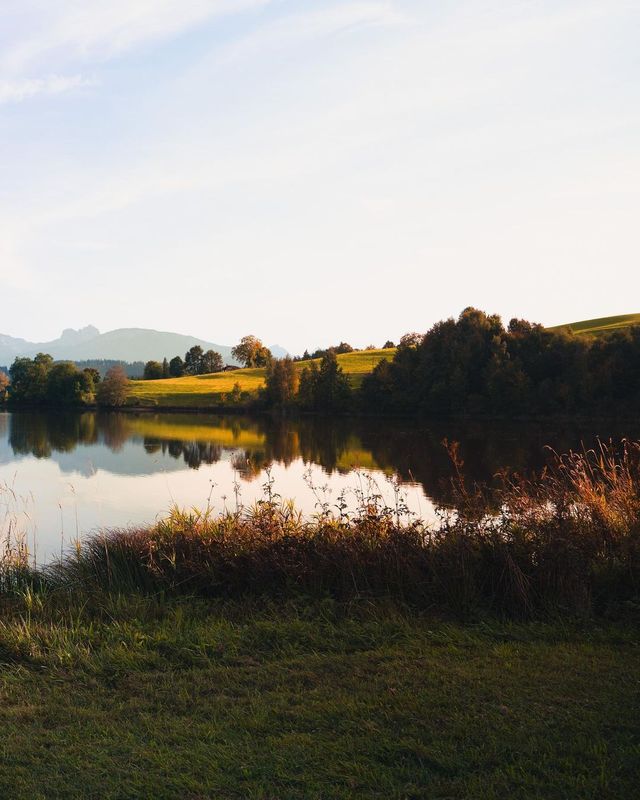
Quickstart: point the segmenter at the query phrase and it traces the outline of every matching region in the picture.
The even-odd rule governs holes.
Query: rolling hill
[[[131,381],[129,405],[156,407],[191,408],[217,407],[224,403],[231,404],[229,396],[237,382],[241,391],[253,396],[264,384],[265,370],[254,368],[197,376],[150,381]],[[365,374],[370,373],[380,360],[393,357],[394,349],[358,351],[337,356],[340,365],[354,387],[359,386]],[[302,360],[295,365],[300,371],[311,362]]]
[[[640,314],[627,314],[622,315],[586,320],[550,327],[549,330],[558,331],[566,330],[571,331],[577,335],[602,335],[617,330],[640,324]]]

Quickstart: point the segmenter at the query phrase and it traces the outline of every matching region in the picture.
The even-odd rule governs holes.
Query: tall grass
[[[439,525],[429,526],[409,514],[398,490],[394,506],[385,505],[372,484],[360,489],[353,511],[342,496],[333,507],[321,501],[314,519],[307,519],[275,493],[270,478],[265,485],[265,499],[251,507],[224,513],[173,510],[168,518],[151,527],[109,531],[89,538],[73,552],[38,573],[37,578],[51,590],[238,598],[247,596],[276,598],[331,597],[344,602],[362,598],[391,598],[414,607],[466,615],[489,612],[512,617],[528,617],[544,613],[609,614],[640,610],[640,443],[625,443],[619,448],[604,443],[595,450],[553,456],[551,467],[530,480],[505,476],[499,489],[465,488],[464,468],[452,446],[456,508],[439,510]],[[3,579],[0,588],[11,590],[11,579]]]
[[[32,584],[35,578],[31,563],[26,531],[22,523],[27,515],[25,510],[21,508],[21,499],[16,494],[12,486],[6,483],[0,483],[0,595],[10,594],[20,590],[24,587]]]

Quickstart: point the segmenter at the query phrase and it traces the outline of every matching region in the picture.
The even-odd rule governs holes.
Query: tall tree
[[[299,388],[299,376],[294,363],[290,357],[273,360],[267,368],[266,383],[264,392],[267,403],[273,408],[286,408],[294,403]]]
[[[262,341],[251,335],[247,335],[242,338],[238,345],[233,348],[231,352],[233,358],[239,361],[247,367],[266,367],[271,360],[272,355],[269,349],[263,345]]]
[[[179,356],[174,356],[176,357],[172,358],[169,364],[169,373],[171,377],[182,377],[185,372],[185,367],[183,359]]]
[[[79,371],[73,362],[55,362],[48,371],[47,388],[47,401],[52,405],[80,405],[94,402],[94,385],[92,377],[84,371]]]
[[[224,362],[220,353],[210,349],[203,354],[202,356],[200,368],[200,374],[208,374],[222,371],[224,367]]]
[[[16,358],[10,369],[11,383],[10,396],[12,401],[29,404],[43,404],[47,398],[47,390],[48,374],[53,363],[52,357],[47,354],[39,353],[34,359],[24,358]]]
[[[302,407],[312,410],[321,411],[342,411],[347,409],[351,403],[352,393],[348,379],[339,365],[335,352],[331,350],[324,354],[319,366],[314,362],[304,369],[300,377],[299,400]]]
[[[203,351],[199,345],[196,345],[189,349],[189,350],[185,355],[185,360],[184,362],[186,374],[193,375],[201,374]]]
[[[98,389],[97,400],[100,405],[111,407],[118,407],[124,405],[126,401],[128,393],[128,379],[125,370],[120,366],[113,366],[107,372]]]
[[[164,371],[163,366],[160,362],[151,360],[146,363],[144,369],[143,378],[146,380],[156,380],[164,378]]]

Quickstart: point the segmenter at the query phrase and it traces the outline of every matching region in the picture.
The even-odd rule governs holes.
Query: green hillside
[[[258,389],[264,385],[265,369],[252,368],[197,376],[149,381],[132,381],[129,400],[129,405],[159,407],[203,408],[239,404],[231,395],[237,382],[243,395],[242,402],[257,394]],[[359,386],[365,374],[369,373],[384,358],[392,359],[395,349],[380,349],[361,351],[338,355],[338,361],[354,388]],[[311,362],[302,361],[295,364],[300,371]]]
[[[602,335],[616,330],[625,328],[640,324],[640,314],[627,314],[615,316],[586,320],[550,327],[549,330],[560,331],[565,330],[569,330],[578,335],[586,334],[589,335]]]

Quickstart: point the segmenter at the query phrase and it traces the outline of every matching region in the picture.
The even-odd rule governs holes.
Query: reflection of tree
[[[255,451],[251,452],[247,451],[241,451],[234,454],[231,460],[232,468],[236,470],[243,479],[248,482],[252,481],[261,474],[261,472],[272,464],[272,460],[268,458],[264,452]]]
[[[355,466],[378,468],[398,474],[402,480],[420,482],[428,496],[440,504],[448,505],[452,502],[450,460],[442,443],[443,439],[459,442],[465,477],[469,484],[490,482],[503,470],[526,475],[545,466],[548,455],[544,445],[551,444],[560,451],[595,443],[593,430],[586,435],[576,428],[548,429],[540,425],[471,423],[424,424],[409,420],[393,420],[311,417],[294,420],[265,417],[195,417],[191,415],[129,415],[125,413],[38,413],[26,412],[0,416],[0,424],[8,419],[9,441],[15,453],[47,458],[54,452],[70,452],[78,446],[100,443],[117,453],[127,442],[145,450],[152,459],[160,454],[180,460],[193,469],[220,461],[224,450],[232,452],[231,464],[244,480],[253,480],[273,462],[288,465],[297,459],[320,465],[330,474],[335,471],[347,472]],[[601,425],[603,438],[616,437],[610,428]]]
[[[216,463],[220,460],[222,452],[222,448],[218,445],[208,442],[189,442],[184,444],[183,449],[183,456],[186,464],[193,469],[198,469],[203,463],[209,465]]]
[[[293,425],[290,421],[283,419],[277,419],[264,429],[266,448],[268,455],[264,457],[270,462],[274,460],[287,466],[294,460],[300,456],[301,447],[300,444],[300,424]]]
[[[344,418],[331,420],[320,417],[315,417],[300,421],[298,434],[299,440],[300,455],[306,463],[318,463],[329,473],[337,470],[340,459],[348,452],[353,429],[353,422]]]
[[[186,464],[193,469],[197,469],[203,464],[211,465],[219,461],[222,454],[222,449],[219,445],[209,442],[170,440],[169,441],[152,437],[144,437],[143,444],[146,452],[150,454],[162,453],[176,459],[183,458]]]
[[[79,443],[88,444],[95,442],[97,437],[94,421],[91,414],[64,413],[48,414],[26,412],[28,413],[13,413],[10,418],[10,426],[9,441],[15,454],[31,454],[38,458],[49,458],[52,452],[73,452]]]
[[[127,415],[123,413],[105,412],[97,415],[97,424],[100,434],[101,439],[108,448],[115,452],[119,452],[131,436],[131,432]]]
[[[80,415],[78,424],[79,436],[79,441],[84,445],[97,443],[99,438],[98,419],[97,415],[95,413],[85,412]]]
[[[370,450],[377,464],[390,467],[405,481],[415,481],[422,485],[427,496],[442,505],[451,505],[453,500],[451,486],[452,464],[442,440],[459,442],[459,453],[464,463],[463,472],[467,488],[472,488],[474,484],[497,484],[501,473],[517,473],[524,476],[540,471],[549,461],[549,443],[560,452],[581,448],[582,441],[591,446],[597,441],[595,433],[564,427],[560,430],[537,424],[517,424],[463,423],[417,425],[389,420],[382,425],[362,422],[358,431],[365,450]]]
[[[11,415],[9,441],[14,453],[21,455],[33,455],[37,458],[50,458],[51,450],[48,427],[44,415],[27,413],[14,413]]]
[[[167,451],[169,455],[175,459],[181,458],[183,451],[183,446],[182,442],[176,440],[172,440],[167,443]]]

